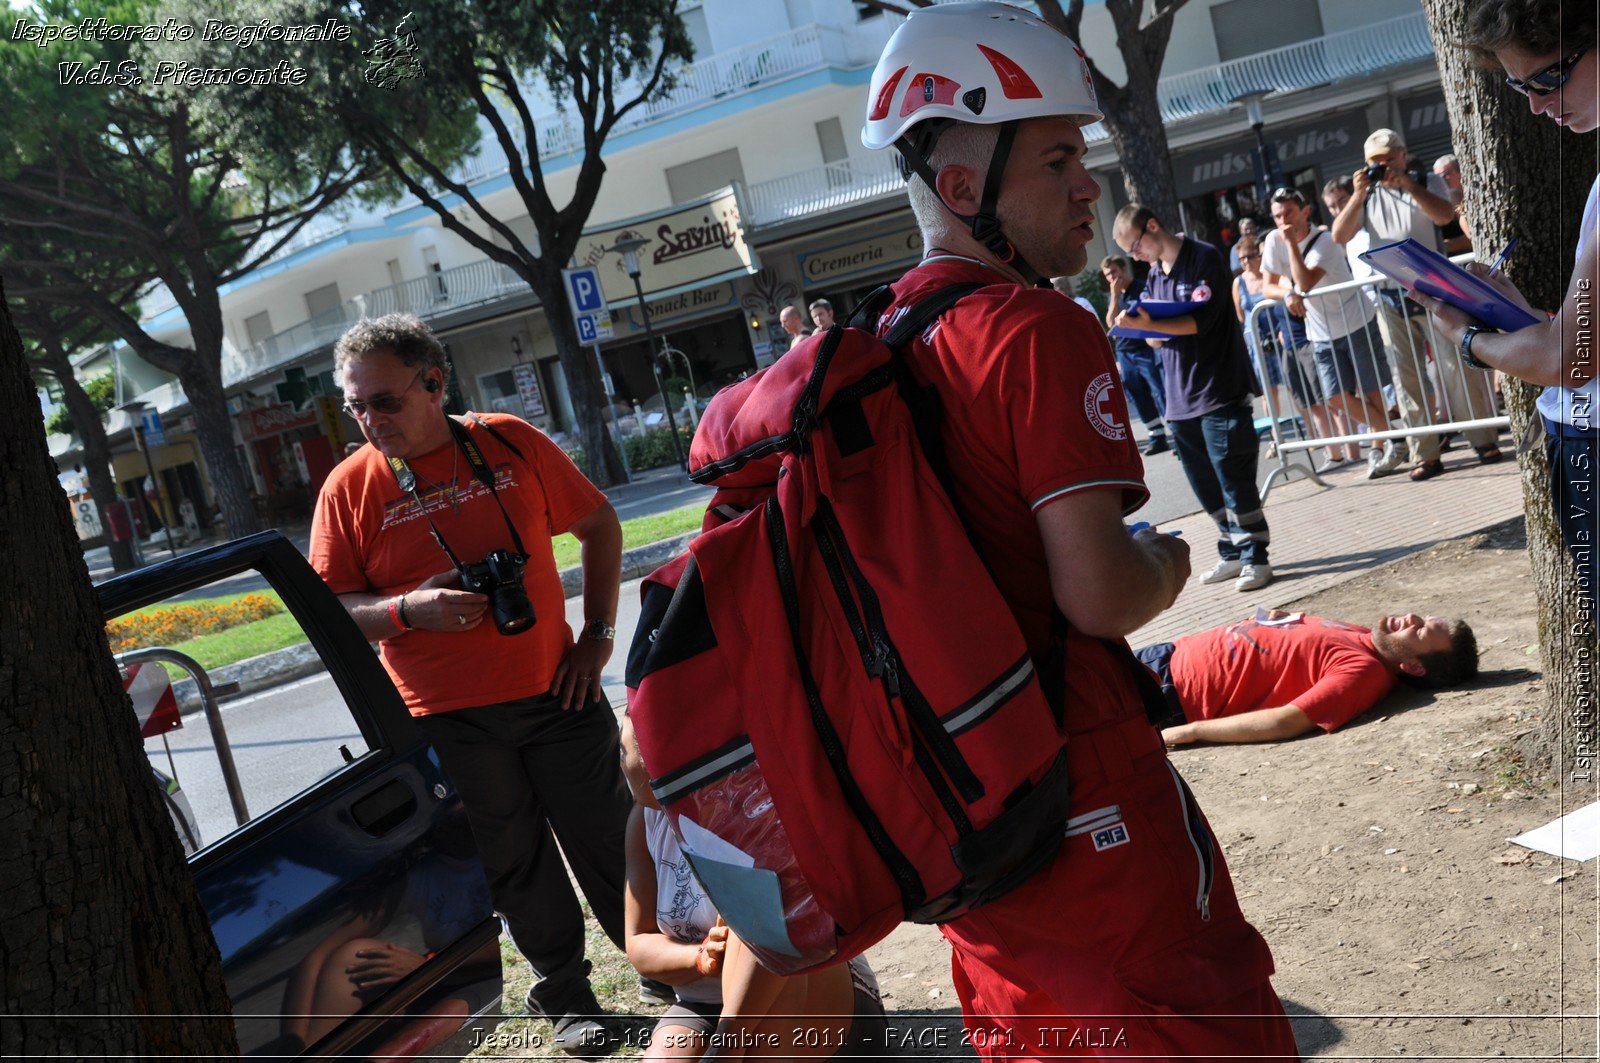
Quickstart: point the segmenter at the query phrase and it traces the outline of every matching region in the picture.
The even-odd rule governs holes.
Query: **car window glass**
[[[250,570],[111,619],[106,630],[145,738],[145,750],[187,853],[209,846],[302,793],[368,751],[368,741],[300,625],[260,574]],[[191,658],[216,693],[218,724],[214,725],[203,705],[199,682],[172,654]]]

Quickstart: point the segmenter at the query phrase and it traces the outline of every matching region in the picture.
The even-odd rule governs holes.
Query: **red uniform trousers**
[[[1274,964],[1264,939],[1244,920],[1220,851],[1191,793],[1168,761],[1157,733],[1141,716],[1069,739],[1074,795],[1067,836],[1054,861],[1009,895],[941,928],[954,949],[953,972],[969,1037],[980,1058],[1006,1061],[1075,1057],[1130,1060],[1299,1059],[1292,1028],[1269,981]]]

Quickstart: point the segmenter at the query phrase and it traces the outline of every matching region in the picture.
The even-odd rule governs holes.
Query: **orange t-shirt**
[[[515,446],[521,458],[469,418],[467,428],[496,477],[497,494],[530,555],[523,580],[537,620],[532,630],[513,636],[501,636],[487,611],[481,624],[463,632],[416,630],[380,642],[380,657],[413,716],[534,696],[549,690],[554,672],[573,640],[565,618],[565,596],[553,559],[552,540],[606,501],[561,449],[533,426],[510,415],[488,414],[482,418]],[[310,563],[336,594],[359,592],[392,595],[411,590],[430,576],[452,569],[415,500],[400,488],[384,456],[369,445],[335,467],[320,492],[311,528]],[[495,549],[515,550],[509,531],[495,502],[453,442],[407,462],[417,477],[417,492],[446,542],[464,564],[478,562]]]

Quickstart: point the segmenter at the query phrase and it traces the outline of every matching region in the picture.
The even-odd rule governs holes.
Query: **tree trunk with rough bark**
[[[241,460],[235,441],[221,374],[221,349],[219,343],[214,354],[196,350],[184,363],[176,375],[195,416],[197,438],[208,467],[211,485],[229,537],[235,539],[261,529],[251,496],[251,480]]]
[[[1439,63],[1465,196],[1463,209],[1481,259],[1517,236],[1520,249],[1504,270],[1533,305],[1553,312],[1564,298],[1572,271],[1584,200],[1597,171],[1595,135],[1577,136],[1532,113],[1524,97],[1504,84],[1500,73],[1473,68],[1465,51],[1454,46],[1464,26],[1465,6],[1458,0],[1424,0]],[[1539,607],[1539,645],[1549,709],[1538,730],[1526,740],[1524,752],[1534,764],[1560,773],[1571,769],[1576,749],[1595,751],[1594,678],[1594,624],[1579,622],[1577,578],[1561,539],[1549,491],[1549,469],[1542,446],[1520,455],[1529,555]],[[1514,435],[1520,439],[1535,414],[1534,403],[1541,388],[1507,378],[1505,393]]]
[[[39,363],[54,376],[60,388],[63,401],[70,413],[81,444],[84,471],[101,526],[106,531],[110,556],[114,570],[120,572],[132,569],[135,565],[131,542],[111,540],[109,510],[118,500],[116,485],[111,472],[111,452],[102,416],[76,376],[66,351],[58,337],[40,336],[39,341]]]
[[[1101,98],[1106,117],[1105,122],[1115,148],[1129,201],[1149,207],[1166,227],[1175,230],[1181,226],[1179,199],[1172,171],[1171,156],[1157,98],[1154,93],[1122,90],[1104,94]]]
[[[154,785],[133,713],[109,650],[98,605],[49,456],[40,408],[4,298],[0,298],[0,407],[21,414],[0,418],[0,554],[8,568],[0,587],[0,853],[0,996],[6,1015],[0,1026],[0,1054],[16,1058],[237,1057],[238,1049],[218,952],[170,820]]]

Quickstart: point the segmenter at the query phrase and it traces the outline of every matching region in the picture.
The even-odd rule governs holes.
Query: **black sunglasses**
[[[1271,194],[1270,201],[1275,203],[1292,202],[1298,205],[1305,206],[1306,200],[1303,194],[1298,190],[1286,187],[1280,187]]]
[[[369,409],[381,415],[391,416],[399,412],[403,406],[407,393],[424,379],[427,369],[417,373],[409,384],[397,394],[383,394],[364,400],[346,400],[341,407],[348,416],[358,420],[364,416]]]
[[[1560,90],[1572,76],[1572,70],[1588,50],[1587,44],[1525,80],[1506,75],[1505,81],[1511,88],[1528,95],[1545,96]]]

